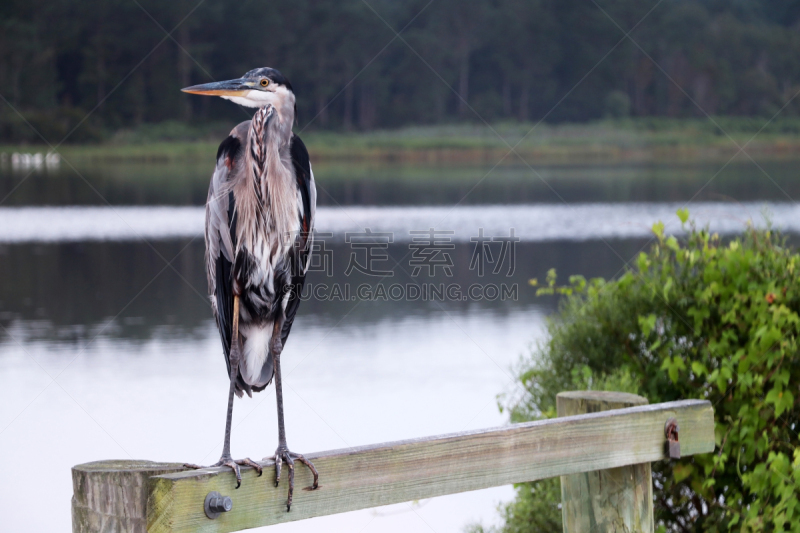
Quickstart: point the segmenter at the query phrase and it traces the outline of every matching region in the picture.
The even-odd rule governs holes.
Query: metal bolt
[[[228,512],[232,510],[232,499],[227,496],[222,496],[218,491],[213,491],[208,493],[204,502],[204,508],[206,516],[210,519],[216,519],[222,512]]]
[[[667,451],[670,458],[675,459],[679,459],[681,456],[679,438],[679,426],[677,420],[672,417],[667,420],[665,427],[665,435],[668,441],[667,446]]]

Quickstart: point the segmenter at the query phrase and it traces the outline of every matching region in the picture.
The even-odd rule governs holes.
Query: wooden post
[[[72,533],[147,533],[147,514],[146,505],[149,494],[148,483],[151,476],[177,472],[184,469],[181,464],[128,460],[110,460],[93,462],[72,467],[73,488],[72,509]]]
[[[652,533],[654,529],[651,466],[648,462],[615,468],[561,476],[563,531],[567,533]],[[573,391],[558,393],[557,398],[557,417],[572,416],[644,405],[648,403],[648,399],[632,394],[595,391]]]

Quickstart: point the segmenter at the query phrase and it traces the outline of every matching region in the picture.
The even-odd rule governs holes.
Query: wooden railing
[[[73,533],[94,533],[103,531],[160,532],[228,532],[484,488],[561,476],[564,531],[601,533],[605,531],[653,532],[651,462],[667,458],[666,422],[673,417],[678,423],[681,456],[712,452],[715,448],[713,410],[708,401],[690,400],[648,405],[645,398],[628,394],[601,392],[567,392],[558,395],[558,418],[482,430],[309,454],[322,476],[318,490],[299,490],[311,484],[311,475],[306,468],[297,468],[295,497],[291,512],[286,512],[286,483],[274,488],[272,462],[265,462],[263,478],[251,469],[243,469],[241,488],[235,489],[235,477],[228,469],[184,470],[181,465],[136,461],[101,461],[73,467]],[[203,504],[212,490],[231,498],[232,508],[213,519],[207,517]]]

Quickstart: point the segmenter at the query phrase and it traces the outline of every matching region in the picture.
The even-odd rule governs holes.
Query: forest
[[[182,121],[196,124],[244,118],[240,110],[218,99],[188,97],[178,89],[192,84],[237,77],[253,67],[278,67],[291,81],[298,98],[298,125],[304,128],[365,131],[415,125],[514,121],[581,122],[606,117],[700,117],[710,115],[769,117],[785,106],[782,115],[797,116],[800,102],[792,99],[800,87],[800,0],[286,0],[225,2],[221,0],[4,0],[0,6],[0,142],[37,141],[27,121],[46,137],[54,139],[80,125],[68,142],[97,141],[115,130],[166,121]]]

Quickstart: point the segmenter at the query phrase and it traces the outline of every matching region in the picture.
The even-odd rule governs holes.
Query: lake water
[[[800,212],[791,198],[800,194],[793,163],[763,163],[764,171],[744,163],[682,167],[648,166],[545,168],[538,176],[523,168],[503,167],[487,175],[489,168],[318,166],[320,253],[308,280],[310,288],[284,352],[287,436],[293,451],[309,452],[502,425],[508,420],[497,408],[497,394],[514,394],[513,365],[544,335],[545,319],[558,305],[553,298],[536,298],[527,281],[555,268],[563,281],[571,274],[614,277],[649,243],[651,223],[662,219],[670,232],[682,231],[674,212],[687,202],[693,217],[724,235],[740,231],[750,220],[763,225],[764,216],[789,233],[800,233]],[[102,165],[78,167],[78,174],[63,165],[29,175],[0,167],[0,267],[0,455],[7,459],[0,485],[0,498],[5,504],[3,531],[70,531],[71,465],[94,460],[124,458],[211,463],[220,454],[227,388],[224,361],[206,295],[202,234],[207,169],[205,165]],[[514,497],[512,487],[502,487],[282,525],[268,531],[409,531],[458,532],[469,522],[497,523],[496,505]],[[233,455],[260,458],[274,451],[277,441],[273,388],[234,404]]]

